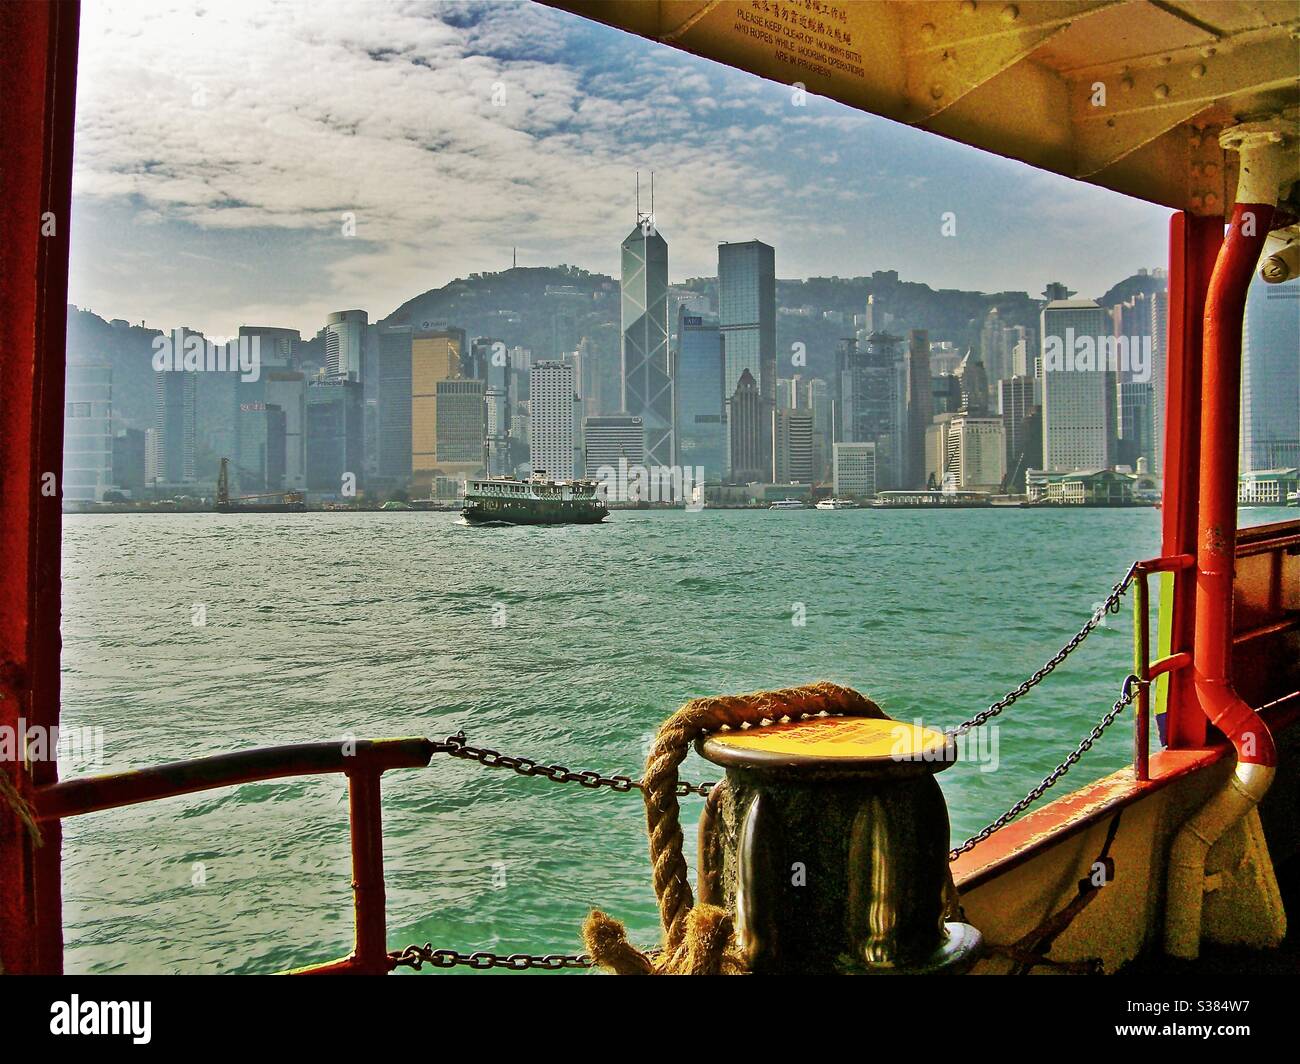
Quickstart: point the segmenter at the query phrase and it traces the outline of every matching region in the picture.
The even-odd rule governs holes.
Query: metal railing
[[[1150,654],[1150,606],[1148,578],[1151,574],[1184,571],[1194,566],[1195,558],[1190,553],[1140,561],[1134,564],[1130,572],[1135,583],[1134,613],[1135,671],[1139,681],[1134,726],[1134,775],[1138,781],[1149,781],[1151,685],[1159,676],[1190,666],[1193,658],[1188,651],[1175,652],[1152,662]]]
[[[385,974],[393,968],[386,946],[386,902],[383,862],[380,776],[389,769],[423,767],[446,745],[422,737],[296,744],[254,749],[172,763],[118,774],[62,781],[36,789],[36,818],[47,821],[228,786],[294,776],[342,773],[348,777],[352,880],[354,896],[354,947],[348,957],[295,970],[293,974]]]

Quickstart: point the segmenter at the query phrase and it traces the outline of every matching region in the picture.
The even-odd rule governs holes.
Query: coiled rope
[[[591,911],[581,931],[588,952],[598,966],[620,975],[745,974],[747,968],[735,944],[733,919],[723,908],[708,904],[695,905],[683,851],[683,838],[677,794],[678,770],[693,740],[715,731],[822,716],[886,717],[878,704],[849,688],[824,681],[794,688],[692,699],[661,724],[647,760],[643,784],[653,881],[661,919],[663,943],[659,950],[644,953],[629,942],[624,925],[598,909]]]

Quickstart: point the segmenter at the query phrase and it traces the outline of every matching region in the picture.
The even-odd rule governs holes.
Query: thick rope
[[[744,974],[745,965],[733,942],[734,922],[723,909],[712,905],[695,906],[683,850],[683,839],[677,795],[678,769],[694,740],[711,732],[823,715],[885,717],[883,711],[871,700],[849,688],[825,681],[800,687],[690,700],[662,724],[647,760],[642,791],[645,802],[653,878],[663,932],[663,948],[653,958],[629,944],[624,926],[598,910],[592,910],[582,930],[587,949],[598,965],[617,974]]]
[[[43,844],[42,834],[33,811],[5,771],[0,768],[0,796],[19,820],[27,829],[37,847]]]

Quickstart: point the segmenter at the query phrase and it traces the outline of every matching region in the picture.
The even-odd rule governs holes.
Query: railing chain
[[[433,744],[434,752],[475,762],[485,767],[507,769],[526,777],[542,777],[557,783],[576,783],[583,787],[594,790],[605,787],[620,794],[643,789],[642,781],[625,775],[604,775],[592,770],[574,771],[560,764],[541,765],[534,759],[503,754],[494,750],[469,745],[465,733],[461,731]],[[693,783],[679,780],[676,790],[678,797],[693,795],[707,798],[715,782]]]
[[[1123,710],[1134,701],[1143,682],[1134,673],[1125,678],[1121,696],[1071,753],[1037,785],[999,817],[959,846],[949,851],[949,860],[953,861],[1003,827],[1036,801],[1050,788],[1054,786],[1115,721]]]
[[[1119,582],[1114,585],[1108,596],[1077,633],[1046,663],[1016,688],[999,700],[954,728],[948,729],[947,734],[955,738],[963,735],[998,715],[1040,683],[1059,665],[1066,660],[1101,623],[1107,614],[1119,613],[1122,598],[1136,576],[1138,566],[1134,565]]]
[[[503,955],[485,951],[465,953],[452,949],[435,949],[430,942],[422,946],[412,945],[402,950],[388,953],[390,968],[407,967],[420,971],[425,964],[437,968],[469,967],[480,971],[500,968],[511,971],[541,970],[554,971],[569,969],[589,969],[594,966],[590,957],[584,954],[548,954],[544,955],[516,954]]]

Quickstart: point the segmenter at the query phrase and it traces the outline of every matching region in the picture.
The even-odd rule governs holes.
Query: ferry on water
[[[802,510],[806,508],[805,504],[801,500],[788,498],[771,503],[768,508],[770,510]]]
[[[402,968],[549,970],[601,967],[626,974],[1117,973],[1252,975],[1300,970],[1300,518],[1237,528],[1243,317],[1256,270],[1270,285],[1300,276],[1300,165],[1294,3],[1209,4],[1193,0],[1072,0],[1068,3],[823,3],[815,19],[802,4],[549,0],[549,5],[784,84],[806,75],[810,93],[1169,210],[1159,550],[1097,580],[1100,603],[1077,631],[1027,631],[1046,663],[1012,687],[1001,659],[989,660],[987,708],[938,707],[948,715],[933,729],[890,719],[934,698],[930,675],[918,670],[909,696],[882,707],[860,692],[805,675],[775,676],[744,630],[717,632],[750,653],[749,695],[703,690],[665,720],[639,779],[471,746],[465,734],[339,741],[325,724],[317,742],[227,751],[219,734],[203,759],[146,765],[152,751],[133,752],[134,770],[60,778],[61,763],[0,742],[0,967],[6,974],[63,972],[65,934],[94,936],[93,902],[63,896],[63,862],[92,860],[91,827],[63,835],[64,821],[126,806],[281,778],[333,774],[349,791],[353,948],[335,960],[270,941],[298,973],[383,974]],[[62,467],[69,226],[38,227],[31,218],[68,218],[71,201],[79,5],[0,5],[0,143],[6,163],[6,239],[0,247],[0,361],[6,400],[0,443],[0,564],[9,578],[0,619],[0,727],[59,727],[60,623],[78,612],[61,610],[61,510],[22,490]],[[568,905],[611,893],[624,913],[591,912],[578,943],[529,940],[530,920],[489,932],[500,953],[419,941],[430,926],[474,931],[472,913],[445,911],[415,922],[411,898],[428,885],[403,883],[389,924],[382,800],[393,774],[446,771],[452,757],[525,788],[544,780],[646,803],[650,861],[638,867],[547,870]],[[1033,765],[1055,765],[1022,798],[955,837],[937,780],[989,721],[1041,735],[1043,703],[1026,718],[1020,704],[1127,600],[1133,606],[1134,660],[1113,674],[1113,695],[1096,704],[1091,731],[1033,752]],[[469,481],[466,519],[520,523],[601,522],[608,511],[589,481],[555,482],[540,474]],[[854,48],[855,64],[798,62],[749,30],[758,17],[779,29],[802,21],[819,49]],[[412,726],[464,717],[476,705],[428,684],[401,697]],[[1108,729],[1131,733],[1132,760],[1101,778],[1066,776]],[[615,916],[647,917],[637,878],[654,887],[664,937],[637,950]],[[599,692],[614,712],[649,713],[631,665]],[[900,678],[901,662],[845,659],[865,687]],[[506,662],[484,702],[518,703],[519,680]],[[1018,987],[998,1017],[1014,1035],[1030,1012]],[[710,785],[677,774],[691,748],[712,765]],[[322,897],[314,868],[282,923]],[[483,714],[477,743],[508,742],[503,723]],[[1062,1024],[1084,1017],[1073,986],[1059,992]],[[903,507],[951,503],[914,490],[882,501]],[[222,694],[260,711],[256,687],[231,683]],[[967,633],[954,597],[953,638],[994,639],[1002,633]],[[698,826],[694,891],[682,843]],[[977,986],[950,990],[948,1016],[958,1015]],[[1078,598],[1042,571],[1041,596]],[[190,947],[154,963],[185,968],[198,953]],[[467,834],[465,861],[490,860]],[[702,1050],[735,1052],[725,1032]],[[257,890],[255,870],[229,869]],[[933,566],[917,565],[916,581],[934,580]],[[948,1037],[955,1054],[978,1038]],[[1068,667],[1098,670],[1101,654]],[[178,918],[176,939],[200,921]],[[791,498],[770,509],[804,509]],[[249,809],[274,817],[270,801]]]
[[[534,471],[528,480],[500,476],[467,480],[462,516],[470,523],[498,523],[542,525],[601,523],[610,512],[597,493],[597,482],[585,480],[559,481],[550,479],[544,471]]]
[[[854,509],[858,508],[857,503],[851,499],[837,498],[829,498],[818,501],[816,505],[816,509],[823,510],[833,510]]]

